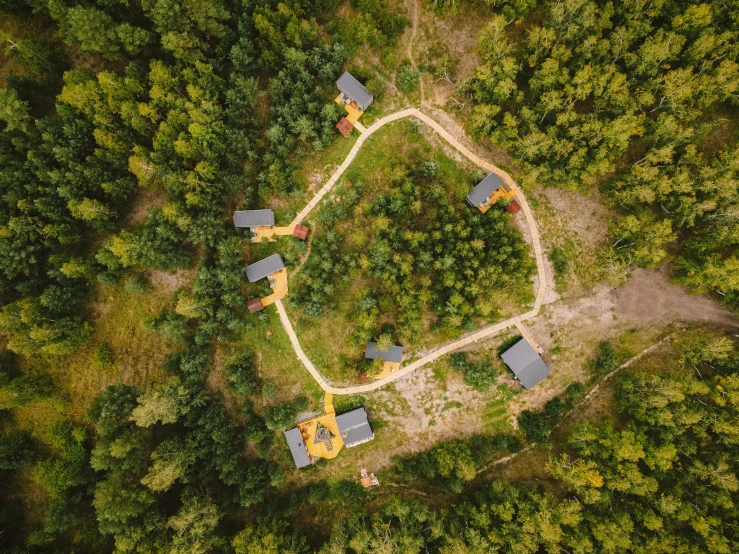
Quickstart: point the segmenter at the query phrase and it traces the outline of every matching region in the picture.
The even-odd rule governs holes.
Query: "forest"
[[[393,458],[380,477],[395,485],[367,492],[353,478],[325,477],[324,466],[295,473],[281,431],[319,403],[316,392],[288,374],[289,386],[263,374],[268,363],[292,368],[284,358],[264,362],[254,342],[278,342],[266,329],[271,315],[246,313],[243,265],[260,251],[232,229],[232,210],[302,202],[308,186],[302,168],[338,144],[334,80],[349,66],[380,99],[384,90],[407,99],[441,70],[411,63],[401,39],[414,26],[407,6],[395,0],[0,0],[0,488],[0,550],[13,554],[68,553],[414,553],[541,552],[728,553],[737,551],[739,356],[732,338],[706,327],[681,334],[661,356],[625,369],[607,341],[587,367],[591,381],[570,383],[542,406],[518,413],[515,430],[449,440]],[[481,28],[477,43],[480,66],[453,88],[464,104],[446,106],[478,140],[498,145],[513,160],[520,185],[602,192],[614,210],[605,247],[596,260],[605,281],[621,282],[635,269],[669,263],[676,280],[739,309],[738,175],[739,5],[736,1],[484,0],[473,5]],[[319,232],[288,300],[314,322],[336,309],[332,293],[350,288],[343,276],[362,273],[363,287],[351,292],[352,343],[417,341],[426,331],[460,333],[500,316],[506,305],[482,301],[479,280],[527,302],[518,286],[534,273],[527,246],[499,206],[482,216],[464,206],[464,193],[481,175],[450,176],[445,160],[420,150],[393,167],[384,190],[356,172],[318,215]],[[119,342],[136,351],[140,332],[154,338],[140,355],[158,367],[135,373],[119,363],[132,353],[100,339],[100,331],[125,303],[145,307],[136,328],[120,327]],[[495,459],[534,452],[546,458],[540,477],[529,479],[489,478]],[[497,383],[494,365],[454,354],[449,363],[472,391],[487,391]],[[595,383],[612,392],[612,411],[601,417],[573,417]],[[420,9],[441,20],[460,11],[460,0],[419,0]],[[291,244],[285,257],[292,271],[308,247]],[[91,375],[101,377],[93,394],[76,387]],[[162,293],[161,275],[187,276]]]
[[[464,85],[474,105],[469,116],[469,127],[476,134],[503,145],[523,165],[522,177],[566,188],[596,187],[606,192],[623,216],[611,223],[611,248],[602,250],[600,262],[605,276],[617,282],[636,267],[654,267],[670,259],[680,280],[699,292],[710,291],[734,308],[739,300],[737,233],[737,183],[739,167],[736,132],[739,73],[737,31],[739,24],[739,5],[735,2],[656,2],[636,0],[616,3],[577,0],[565,2],[550,2],[537,7],[535,2],[512,2],[490,19],[479,37],[479,52],[485,62]],[[525,18],[535,8],[538,18]],[[524,32],[516,27],[526,20]]]

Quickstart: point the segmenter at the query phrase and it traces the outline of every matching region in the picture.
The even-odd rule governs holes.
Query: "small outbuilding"
[[[273,210],[269,209],[260,209],[258,210],[243,210],[234,212],[233,219],[236,228],[241,228],[273,227],[275,224],[275,216]]]
[[[362,444],[374,439],[374,434],[370,426],[365,408],[361,407],[349,412],[336,416],[336,422],[344,444],[348,448]]]
[[[308,227],[299,224],[295,226],[293,232],[293,236],[301,240],[306,240],[309,231]]]
[[[484,213],[501,198],[505,198],[509,200],[516,194],[510,189],[497,174],[491,173],[477,185],[467,197],[467,202],[473,207],[477,208]]]
[[[274,254],[246,267],[245,271],[249,282],[254,282],[267,277],[274,273],[279,272],[286,269],[284,262],[279,254]]]
[[[532,388],[548,376],[550,375],[550,370],[540,355],[526,339],[524,337],[501,354],[501,356],[505,364],[509,367],[523,387],[528,390]]]
[[[346,117],[342,117],[339,121],[335,126],[344,137],[349,137],[354,126]]]
[[[517,213],[521,210],[521,206],[520,205],[517,201],[516,199],[511,199],[509,203],[505,206],[506,211],[513,215]]]
[[[344,103],[349,103],[354,102],[359,110],[364,111],[373,103],[373,95],[354,77],[349,72],[346,72],[337,80],[336,85],[340,92]]]

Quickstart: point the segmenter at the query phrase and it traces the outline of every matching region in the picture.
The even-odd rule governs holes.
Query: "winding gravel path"
[[[539,313],[546,288],[546,278],[544,266],[544,260],[538,228],[530,207],[519,187],[507,173],[493,164],[481,159],[463,145],[434,120],[416,108],[410,108],[387,116],[377,120],[362,133],[346,158],[326,183],[296,217],[290,225],[295,225],[301,223],[338,181],[354,159],[364,143],[372,134],[388,123],[408,117],[413,117],[428,125],[462,154],[475,164],[489,172],[495,172],[515,191],[517,200],[521,206],[529,229],[535,256],[538,274],[536,299],[532,310],[504,321],[483,328],[459,340],[452,342],[409,364],[404,366],[396,373],[384,379],[361,385],[348,387],[335,387],[324,378],[305,354],[298,340],[281,300],[275,303],[282,324],[299,359],[311,374],[324,391],[334,394],[353,394],[373,391],[401,378],[447,354],[455,351],[471,343],[494,336],[506,329],[534,317]]]

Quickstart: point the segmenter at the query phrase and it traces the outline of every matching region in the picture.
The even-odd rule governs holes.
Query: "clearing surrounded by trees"
[[[0,488],[0,551],[12,554],[332,554],[419,553],[728,554],[739,551],[739,10],[738,0],[179,0],[0,0]]]

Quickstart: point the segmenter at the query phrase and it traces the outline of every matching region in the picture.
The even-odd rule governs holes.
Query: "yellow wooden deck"
[[[266,226],[253,228],[254,235],[252,237],[251,242],[261,242],[265,239],[269,242],[276,242],[275,236],[283,236],[292,235],[295,229],[295,224],[287,227],[273,227],[271,228]]]
[[[482,213],[486,213],[492,206],[496,204],[499,199],[504,198],[508,200],[512,199],[515,195],[515,191],[511,190],[507,191],[501,186],[489,197],[486,205],[479,205],[478,208]]]
[[[349,104],[345,104],[341,97],[342,96],[337,96],[335,100],[337,104],[343,105],[347,113],[346,119],[354,125],[355,125],[363,113],[363,111],[358,108],[354,102],[352,102]]]
[[[311,456],[332,459],[338,455],[344,445],[336,420],[335,412],[319,416],[297,424],[306,445],[308,452]],[[322,441],[318,442],[315,441],[315,435],[319,423],[330,431],[332,437],[330,441],[331,445],[330,450],[326,443]]]
[[[326,414],[335,414],[335,409],[332,402],[332,393],[328,392],[326,392],[324,402],[324,409]]]
[[[371,376],[371,378],[377,380],[386,378],[400,370],[401,364],[399,363],[389,361],[385,361],[382,368],[380,372],[376,374]]]
[[[282,271],[273,273],[269,276],[274,280],[273,288],[273,294],[270,295],[261,299],[262,306],[265,307],[287,296],[288,292],[288,288],[287,269],[283,269]]]

